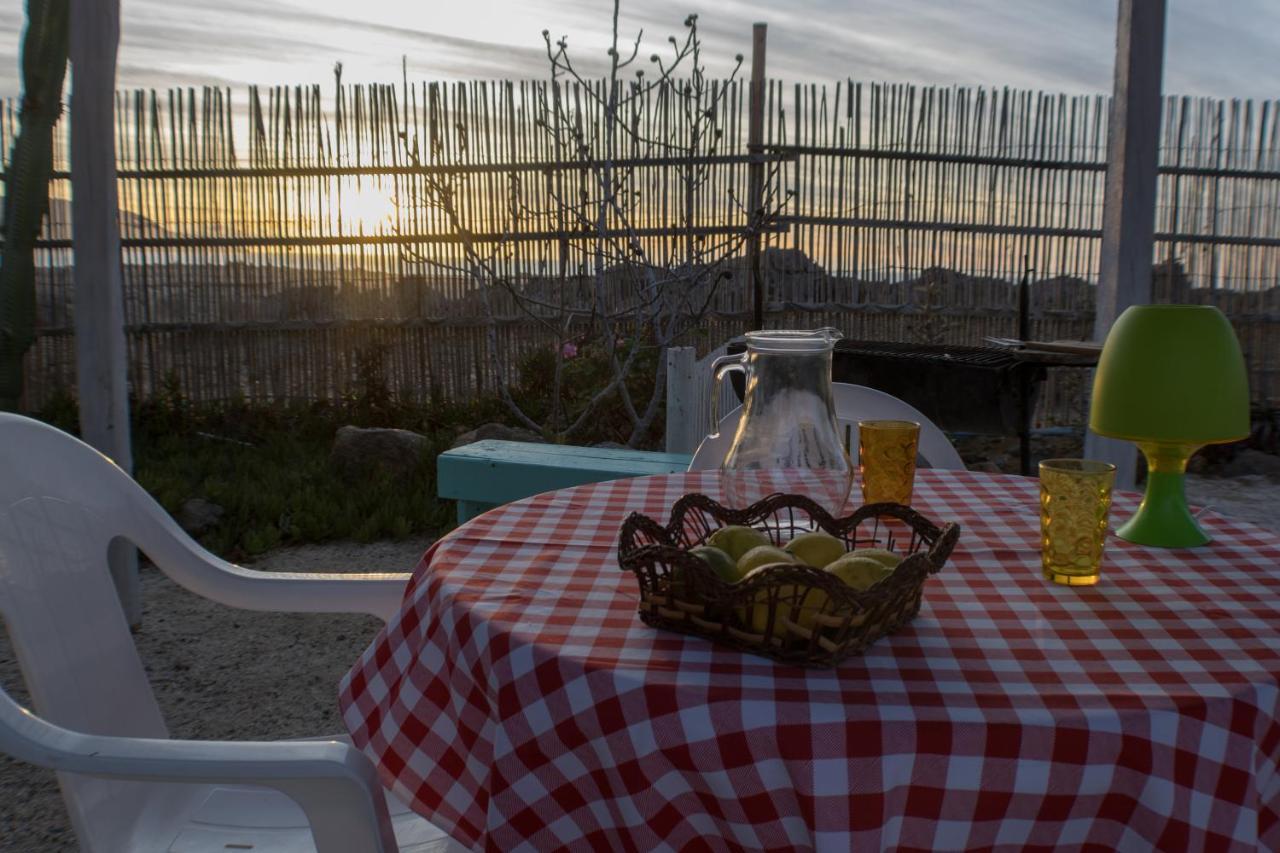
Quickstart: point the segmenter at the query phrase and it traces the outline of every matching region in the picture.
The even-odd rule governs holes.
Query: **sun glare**
[[[364,180],[357,183],[353,182],[343,186],[339,200],[335,197],[334,212],[335,221],[340,217],[347,231],[362,229],[367,234],[386,230],[396,220],[397,200],[393,186],[372,180]]]

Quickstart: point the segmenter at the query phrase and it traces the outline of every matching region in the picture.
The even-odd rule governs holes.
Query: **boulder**
[[[361,428],[349,425],[340,428],[336,434],[330,457],[330,463],[344,479],[353,480],[366,476],[379,468],[395,477],[407,477],[415,471],[427,450],[429,442],[425,436],[408,430],[381,428]]]
[[[483,440],[496,440],[532,443],[545,443],[542,436],[528,429],[512,427],[497,423],[488,423],[458,436],[450,447],[455,448]]]
[[[180,526],[191,536],[199,536],[217,525],[225,513],[224,507],[202,498],[197,497],[189,499],[182,504],[177,515],[176,519]]]

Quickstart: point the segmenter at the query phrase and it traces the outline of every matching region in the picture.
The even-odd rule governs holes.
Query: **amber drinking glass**
[[[1098,582],[1112,496],[1112,490],[1116,468],[1110,463],[1078,459],[1053,459],[1042,461],[1039,466],[1043,572],[1047,579],[1063,585],[1092,585]]]
[[[865,503],[889,502],[909,505],[912,497],[920,430],[919,424],[911,421],[885,420],[858,421],[859,441],[859,465],[861,473],[863,498]]]

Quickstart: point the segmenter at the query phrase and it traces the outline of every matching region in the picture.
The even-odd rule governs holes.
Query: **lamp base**
[[[1148,546],[1180,548],[1204,545],[1212,540],[1199,525],[1187,506],[1184,487],[1187,460],[1199,445],[1138,443],[1148,462],[1146,490],[1143,500],[1136,514],[1116,531],[1116,535],[1125,540]]]

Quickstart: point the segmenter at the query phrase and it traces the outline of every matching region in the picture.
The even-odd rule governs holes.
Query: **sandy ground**
[[[335,684],[378,630],[374,618],[256,613],[233,610],[203,600],[175,585],[154,568],[145,567],[142,574],[144,617],[137,643],[174,737],[214,739],[274,739],[339,732],[341,728],[336,709]],[[78,850],[52,774],[0,757],[0,851],[16,853],[49,853]],[[361,571],[411,570],[430,541],[418,539],[369,545],[342,543],[277,550],[256,563],[254,568],[283,571]],[[1259,476],[1225,479],[1188,477],[1190,501],[1280,531],[1280,484]],[[0,683],[15,696],[26,699],[6,638],[0,635]]]
[[[1189,501],[1194,505],[1257,524],[1280,532],[1280,482],[1256,475],[1227,478],[1187,475],[1186,489]]]

